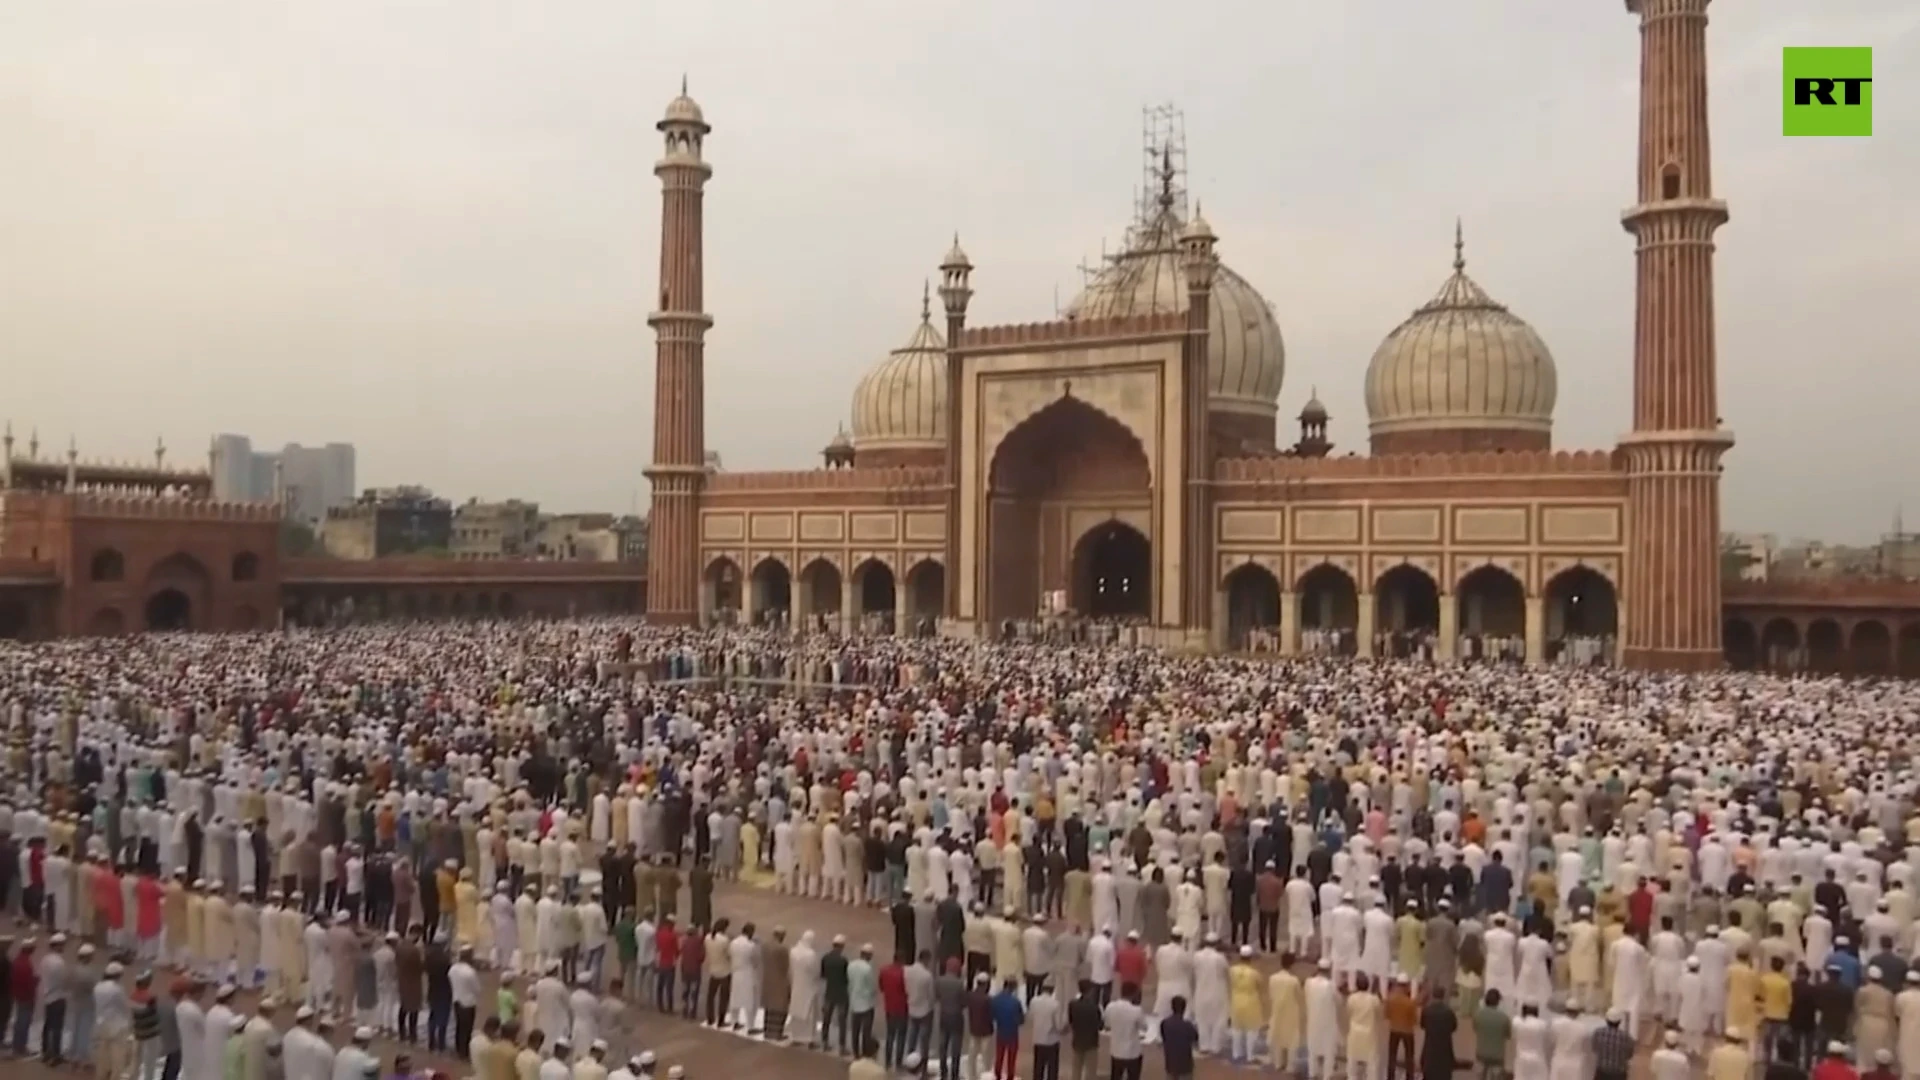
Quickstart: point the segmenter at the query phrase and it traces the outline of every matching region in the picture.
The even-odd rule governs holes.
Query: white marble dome
[[[1557,394],[1557,371],[1548,348],[1535,329],[1492,298],[1466,274],[1462,245],[1457,237],[1454,271],[1434,297],[1388,334],[1371,359],[1365,379],[1365,399],[1372,435],[1473,430],[1550,433]]]
[[[1224,264],[1216,269],[1210,301],[1208,351],[1211,403],[1214,411],[1239,413],[1274,419],[1285,372],[1285,351],[1280,327],[1269,303],[1251,284]],[[1163,207],[1154,219],[1134,226],[1125,251],[1108,259],[1107,264],[1066,309],[1071,318],[1095,318],[1184,312],[1189,302],[1178,242],[1184,224],[1172,207]]]
[[[933,325],[927,299],[923,296],[922,317],[905,344],[894,350],[857,382],[852,405],[852,441],[856,452],[909,449],[941,449],[945,448],[947,388],[945,338]]]

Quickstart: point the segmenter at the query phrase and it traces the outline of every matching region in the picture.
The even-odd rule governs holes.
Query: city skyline
[[[1274,301],[1288,351],[1283,418],[1318,388],[1340,454],[1365,443],[1360,375],[1373,348],[1444,275],[1457,213],[1476,276],[1541,331],[1563,373],[1556,446],[1606,449],[1629,424],[1632,256],[1617,215],[1631,199],[1631,43],[1619,40],[1611,3],[1546,14],[1503,1],[1448,14],[1415,8],[1367,46],[1321,59],[1310,40],[1372,31],[1338,11],[1234,7],[1246,29],[1266,29],[1286,75],[1252,68],[1254,32],[1213,43],[1245,86],[1211,69],[1197,39],[1126,21],[1127,3],[1093,26],[1053,13],[1026,18],[991,86],[956,82],[953,63],[915,34],[983,46],[995,12],[963,25],[933,14],[863,20],[854,51],[829,36],[814,59],[748,66],[729,52],[796,29],[777,15],[757,29],[662,9],[658,36],[607,10],[510,45],[492,26],[464,26],[439,59],[438,82],[401,70],[401,48],[442,27],[417,15],[394,20],[391,41],[284,42],[238,19],[248,64],[308,55],[324,76],[240,100],[158,21],[132,13],[89,55],[72,52],[77,33],[111,3],[36,13],[0,53],[38,112],[0,115],[0,134],[29,149],[26,171],[0,181],[0,222],[31,254],[0,280],[21,301],[7,331],[21,352],[55,361],[27,366],[14,411],[50,445],[138,459],[157,433],[183,453],[217,430],[323,430],[358,447],[367,487],[414,481],[451,494],[530,498],[547,505],[630,506],[650,442],[654,117],[684,67],[722,129],[708,238],[708,443],[735,469],[807,467],[842,421],[857,377],[911,328],[921,285],[957,226],[978,266],[976,308],[987,321],[1046,318],[1081,286],[1075,264],[1117,241],[1138,176],[1139,105],[1171,97],[1186,109],[1192,192],[1204,200],[1224,255]],[[1810,37],[1872,43],[1883,72],[1915,68],[1917,13],[1880,1],[1808,26],[1796,7],[1770,1],[1716,6],[1712,70],[1718,184],[1736,208],[1718,259],[1722,410],[1740,442],[1727,459],[1726,528],[1858,539],[1873,537],[1910,493],[1882,460],[1912,456],[1901,407],[1920,390],[1885,311],[1919,283],[1894,180],[1916,158],[1913,140],[1781,140],[1776,126],[1778,48]],[[1349,67],[1341,120],[1272,107]],[[513,103],[484,77],[509,60],[517,73],[557,76]],[[1514,62],[1488,71],[1447,54],[1489,33]],[[159,42],[173,49],[95,83],[93,63]],[[357,141],[342,126],[383,93],[407,92]],[[833,60],[843,69],[785,100],[764,90]],[[1101,65],[1149,40],[1164,54],[1135,71]],[[311,142],[277,141],[269,120],[307,115]],[[316,173],[287,193],[263,187],[307,155]],[[84,150],[48,136],[83,121],[99,136]],[[408,137],[422,146],[391,161],[358,155]],[[1045,52],[1075,33],[1088,38],[1090,59]],[[343,78],[356,60],[377,66],[369,87]],[[209,139],[238,131],[254,141],[216,153]],[[207,391],[165,395],[167,380],[185,375]],[[167,90],[167,102],[132,102],[139,88]],[[96,191],[119,170],[133,182]]]

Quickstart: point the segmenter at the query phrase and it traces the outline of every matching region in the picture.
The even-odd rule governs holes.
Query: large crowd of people
[[[344,1080],[432,1071],[491,1080],[630,1080],[679,1069],[649,1053],[648,1024],[693,1021],[754,1038],[846,1053],[855,1075],[1139,1077],[1150,1054],[1176,1077],[1210,1057],[1326,1080],[1445,1076],[1474,1065],[1521,1080],[1620,1080],[1642,1065],[1657,1079],[1920,1077],[1920,951],[1913,871],[1920,866],[1920,687],[1900,682],[1640,674],[1599,666],[1179,655],[1128,645],[1128,635],[965,642],[929,637],[794,637],[781,629],[670,630],[625,620],[386,627],[1,644],[0,1043],[14,1057],[84,1063],[105,1080]],[[825,901],[868,910],[876,941],[814,933],[805,921]],[[729,901],[751,887],[782,895],[783,926],[743,925]]]

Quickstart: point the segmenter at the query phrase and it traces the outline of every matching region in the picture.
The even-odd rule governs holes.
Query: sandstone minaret
[[[1718,549],[1720,460],[1734,439],[1720,424],[1717,400],[1713,260],[1715,231],[1729,218],[1725,203],[1712,196],[1706,57],[1707,0],[1625,0],[1642,25],[1637,203],[1623,214],[1623,225],[1636,239],[1636,310],[1632,433],[1622,440],[1628,470],[1628,540],[1623,661],[1634,667],[1680,670],[1710,669],[1723,663]]]
[[[1209,326],[1211,290],[1219,262],[1216,252],[1217,238],[1196,205],[1194,215],[1176,238],[1188,294],[1187,333],[1182,343],[1183,428],[1184,434],[1182,492],[1182,582],[1179,626],[1197,636],[1195,644],[1205,646],[1204,634],[1212,623],[1218,571],[1213,555],[1213,510],[1211,483],[1213,448],[1210,430],[1210,369]],[[1168,193],[1164,206],[1171,208],[1171,168],[1167,174]]]
[[[652,465],[644,471],[651,484],[648,559],[648,614],[654,622],[689,625],[700,618],[699,499],[705,476],[704,407],[704,336],[713,319],[703,311],[703,188],[712,171],[703,158],[703,142],[710,129],[698,105],[687,95],[684,79],[680,95],[670,102],[657,127],[664,135],[664,154],[654,168],[663,188],[658,308],[648,317],[657,339],[656,380]]]

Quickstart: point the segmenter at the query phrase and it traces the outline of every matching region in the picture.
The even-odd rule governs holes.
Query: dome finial
[[[1163,212],[1171,211],[1176,201],[1174,190],[1176,174],[1172,160],[1171,144],[1162,147],[1160,177],[1161,189],[1157,202]]]
[[[930,279],[923,278],[922,319],[923,323],[930,322],[930,298],[931,294],[930,283]]]
[[[1452,266],[1456,272],[1463,272],[1465,267],[1463,229],[1462,220],[1456,216],[1456,234],[1454,244],[1455,258]]]
[[[687,73],[683,72],[681,84],[681,96],[688,96],[688,78]]]

